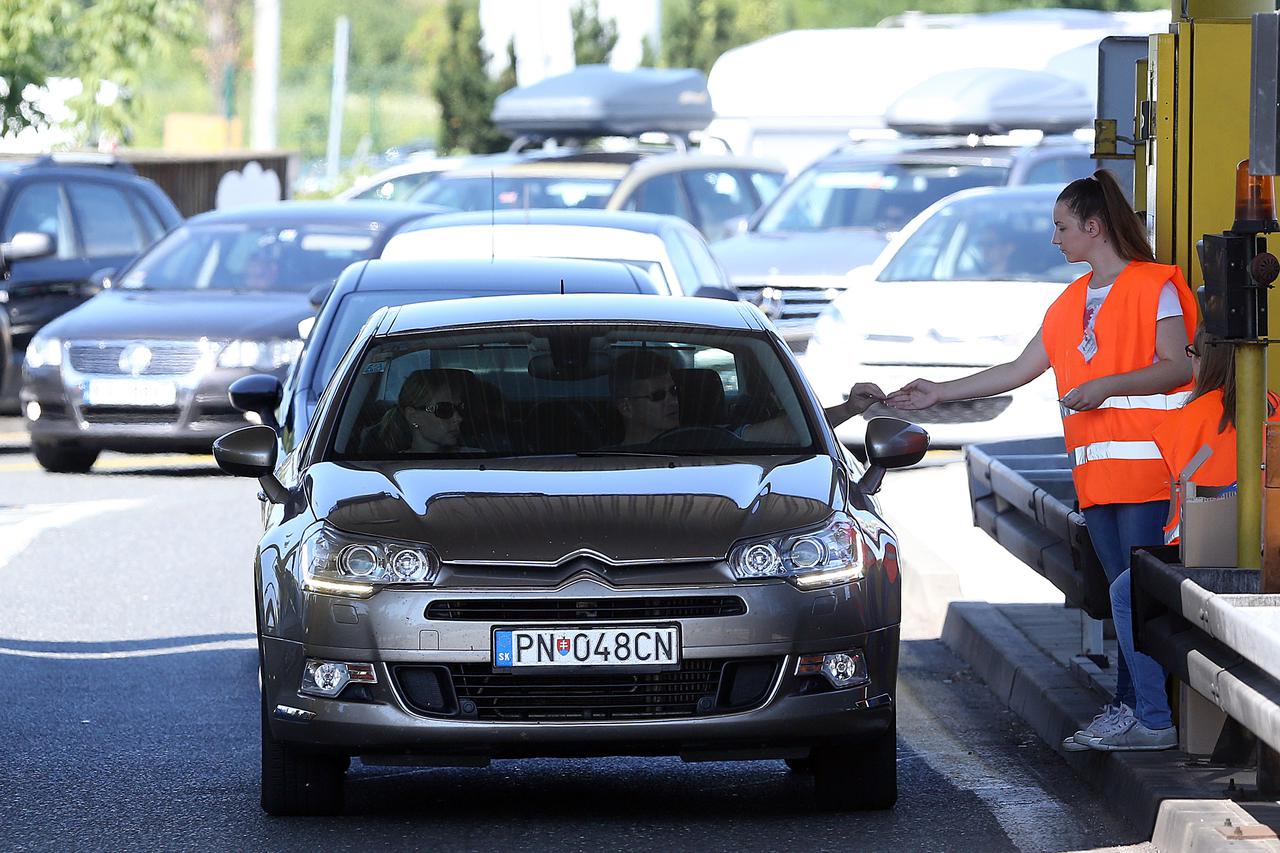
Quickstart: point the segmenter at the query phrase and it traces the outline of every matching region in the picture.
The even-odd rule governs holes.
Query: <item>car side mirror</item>
[[[255,425],[242,428],[223,435],[214,442],[213,449],[214,459],[223,471],[234,476],[255,478],[259,480],[268,499],[277,504],[285,502],[290,495],[274,474],[278,453],[278,440],[274,429],[263,425]]]
[[[0,243],[0,260],[7,262],[45,257],[54,254],[56,249],[56,242],[51,235],[40,232],[17,232],[8,242]]]
[[[309,302],[314,308],[319,309],[325,302],[334,285],[330,282],[320,284],[313,288],[308,293],[308,298]]]
[[[738,301],[740,297],[736,290],[725,287],[713,285],[704,285],[695,291],[694,296],[700,298],[710,298],[734,301]]]
[[[231,405],[239,411],[257,414],[264,425],[274,430],[279,429],[274,413],[283,398],[283,385],[277,377],[267,374],[253,374],[236,380],[229,386],[228,395]]]
[[[877,417],[870,420],[865,436],[865,444],[868,462],[868,468],[858,484],[860,489],[868,495],[878,492],[887,469],[909,467],[916,464],[923,458],[929,447],[929,437],[927,432],[917,425],[900,419],[888,417]]]

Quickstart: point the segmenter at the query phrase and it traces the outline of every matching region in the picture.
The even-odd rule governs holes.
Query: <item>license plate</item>
[[[92,406],[131,406],[166,407],[176,405],[176,386],[174,382],[150,380],[89,380],[85,390],[85,404]]]
[[[504,669],[539,667],[599,667],[669,666],[678,665],[680,658],[679,628],[674,625],[640,627],[496,629],[494,633],[493,664],[495,668]]]

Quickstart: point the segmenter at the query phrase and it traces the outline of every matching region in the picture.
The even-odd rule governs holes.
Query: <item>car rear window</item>
[[[718,455],[811,452],[816,442],[803,397],[771,338],[760,334],[712,329],[611,325],[530,325],[376,338],[352,369],[333,435],[332,458],[344,460],[381,460],[406,457],[593,455],[631,454]]]

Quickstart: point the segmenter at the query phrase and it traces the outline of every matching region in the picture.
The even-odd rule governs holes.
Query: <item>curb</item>
[[[981,602],[962,602],[949,605],[941,639],[985,681],[994,694],[1021,718],[1083,778],[1102,794],[1111,809],[1150,836],[1161,851],[1280,851],[1275,833],[1223,794],[1229,778],[1243,775],[1228,769],[1189,767],[1181,750],[1139,753],[1065,752],[1060,743],[1094,715],[1106,697],[1081,685],[1078,678],[1033,644],[995,605]]]

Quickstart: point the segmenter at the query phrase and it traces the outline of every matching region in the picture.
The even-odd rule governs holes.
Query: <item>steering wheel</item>
[[[746,446],[748,442],[724,427],[708,426],[683,426],[669,429],[648,442],[649,447],[656,450],[727,450]]]

